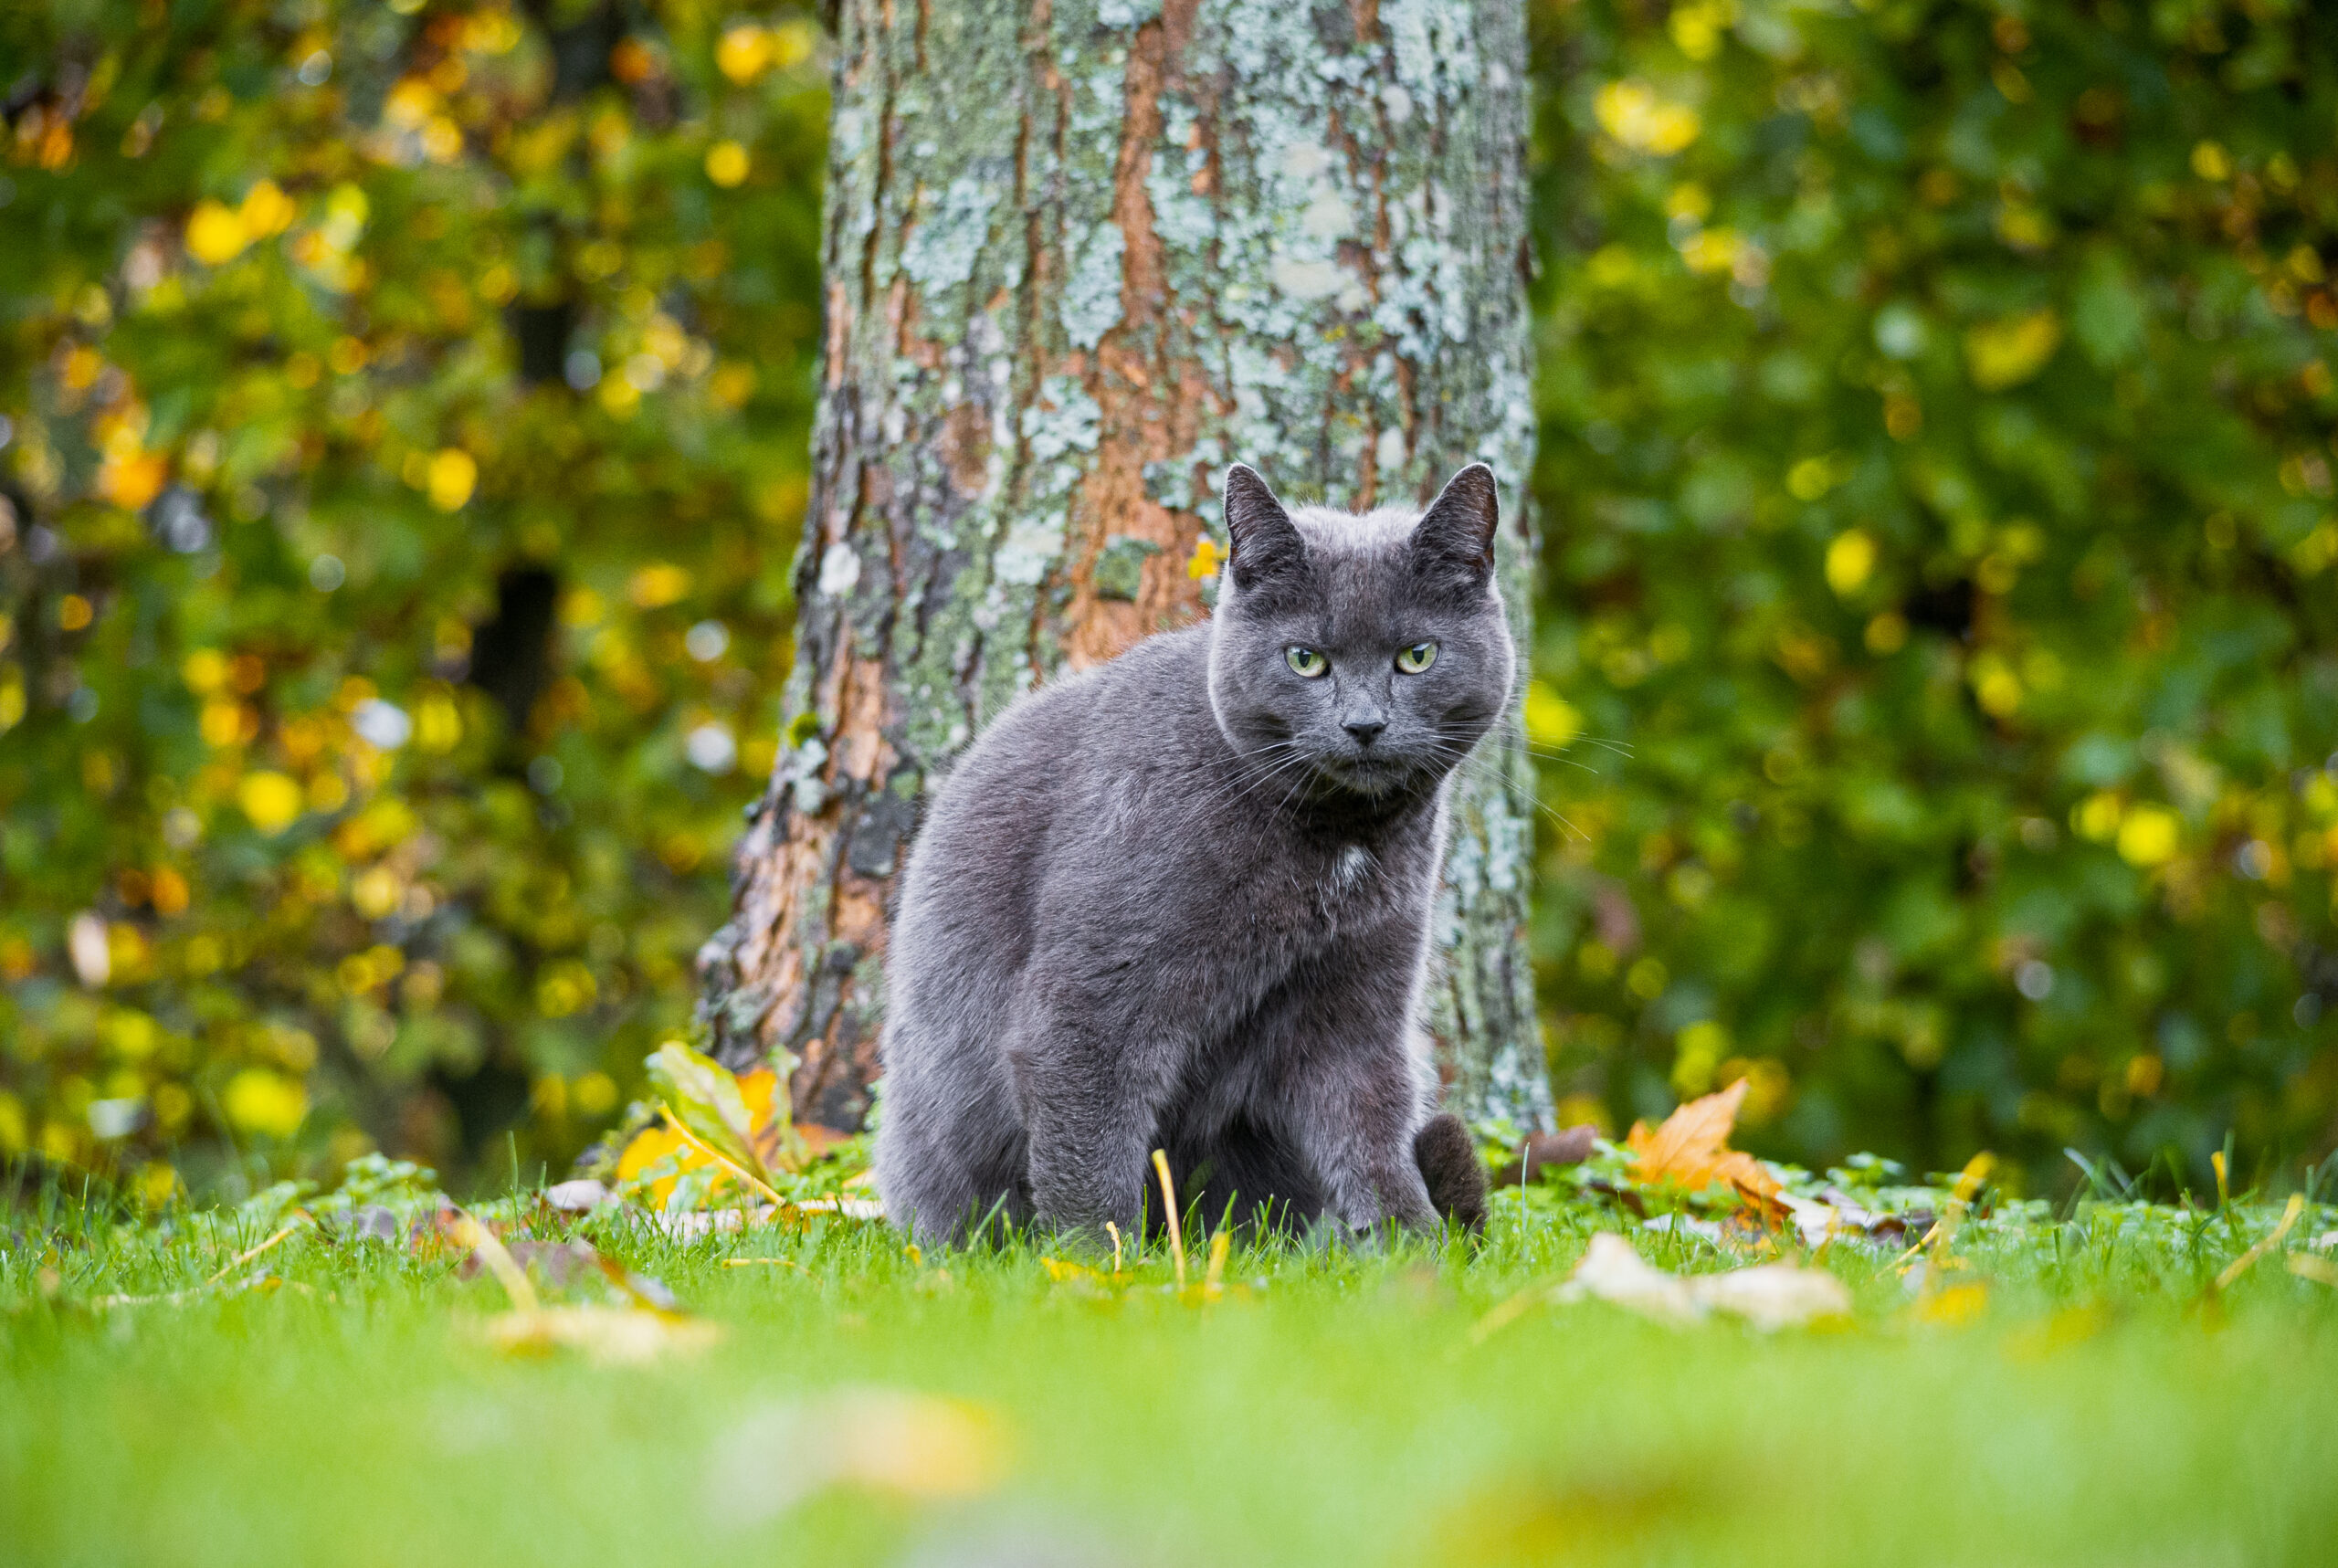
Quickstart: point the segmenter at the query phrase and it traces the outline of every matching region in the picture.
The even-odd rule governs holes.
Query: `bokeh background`
[[[2294,1170],[2338,1142],[2338,524],[2331,500],[2338,220],[2338,26],[2301,3],[1543,2],[1532,13],[1544,578],[1527,725],[1550,748],[1535,954],[1562,1115],[1616,1127],[1743,1075],[1750,1147],[1818,1164],[1866,1148],[1933,1169],[1995,1148],[2016,1181],[2053,1191],[2069,1145],[2168,1189],[2231,1142],[2244,1176]],[[559,1168],[622,1113],[652,1046],[690,1025],[693,949],[724,918],[728,849],[774,754],[820,316],[818,189],[827,118],[824,43],[812,10],[606,0],[43,0],[0,13],[0,1155],[94,1170],[156,1201],[385,1148],[484,1184]]]

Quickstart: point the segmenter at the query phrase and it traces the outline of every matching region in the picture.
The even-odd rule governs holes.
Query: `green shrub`
[[[1985,1145],[2035,1159],[2071,1143],[2199,1176],[2227,1131],[2268,1158],[2327,1148],[2338,1125],[2331,864],[2338,855],[2338,531],[2332,511],[2331,239],[2338,222],[2338,36],[2301,6],[2192,5],[1689,4],[1543,5],[1537,14],[1543,382],[1540,489],[1548,549],[1537,730],[1628,742],[1628,760],[1578,742],[1543,781],[1554,810],[1538,936],[1555,1065],[1575,1109],[1629,1118],[1743,1072],[1770,1120],[1754,1142],[1817,1163],[1872,1145],[1942,1167]]]
[[[817,193],[827,110],[812,23],[784,13],[733,26],[692,5],[457,12],[416,1],[197,4],[161,7],[23,5],[0,20],[7,57],[37,65],[15,93],[0,201],[6,542],[0,561],[0,1151],[124,1165],[218,1141],[291,1164],[384,1142],[433,1159],[565,1160],[610,1113],[657,1035],[688,1020],[692,949],[722,917],[728,845],[773,756],[817,331]]]

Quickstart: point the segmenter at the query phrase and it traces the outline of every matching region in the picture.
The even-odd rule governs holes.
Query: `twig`
[[[239,1254],[205,1281],[204,1288],[215,1287],[237,1268],[267,1252],[313,1222],[303,1210],[295,1219],[264,1241]]]
[[[1203,1289],[1206,1300],[1215,1300],[1223,1293],[1223,1276],[1230,1247],[1230,1229],[1223,1226],[1212,1237]]]
[[[1122,1270],[1122,1237],[1114,1221],[1106,1220],[1105,1228],[1112,1243],[1113,1250],[1113,1273],[1117,1276]]]
[[[2225,1290],[2265,1254],[2280,1246],[2301,1216],[2304,1204],[2303,1194],[2292,1194],[2285,1208],[2281,1220],[2273,1231],[2255,1244],[2226,1268],[2217,1278],[2213,1289],[2217,1292]]]
[[[1462,1348],[1475,1348],[1521,1317],[1552,1289],[1548,1280],[1543,1280],[1529,1285],[1490,1310],[1473,1327]]]
[[[113,1294],[91,1300],[90,1306],[100,1309],[153,1304],[182,1304],[218,1286],[230,1273],[282,1243],[290,1237],[315,1222],[304,1210],[297,1212],[297,1218],[264,1241],[237,1255],[200,1285],[175,1291],[153,1295]]]
[[[540,1302],[524,1271],[500,1240],[488,1227],[466,1213],[462,1215],[456,1239],[470,1247],[497,1278],[517,1310],[532,1313],[539,1310]]]
[[[1155,1149],[1151,1156],[1163,1194],[1178,1289],[1182,1293],[1186,1287],[1187,1278],[1185,1258],[1182,1241],[1182,1232],[1174,1184],[1164,1150]]]

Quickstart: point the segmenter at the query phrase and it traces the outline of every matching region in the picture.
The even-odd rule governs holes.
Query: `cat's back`
[[[1207,626],[1200,626],[1150,637],[1111,661],[1048,684],[1017,700],[987,726],[936,791],[907,867],[896,952],[956,936],[980,938],[987,954],[1012,966],[1026,949],[1036,890],[1068,840],[1092,838],[1104,815],[1153,779],[1199,764],[1194,753],[1218,742],[1207,700]]]

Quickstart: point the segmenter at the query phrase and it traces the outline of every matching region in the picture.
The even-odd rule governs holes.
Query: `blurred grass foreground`
[[[1818,1165],[1866,1147],[1944,1169],[1987,1145],[2015,1185],[2062,1184],[2066,1144],[2175,1189],[2206,1183],[2211,1151],[2276,1181],[2337,1142],[2338,600],[2333,600],[2338,24],[2290,0],[1954,4],[1919,0],[1544,0],[1532,10],[1544,593],[1527,726],[1585,766],[1550,765],[1536,945],[1545,1032],[1564,1118],[1613,1129],[1743,1077],[1752,1147]],[[7,135],[0,195],[0,1157],[103,1173],[153,1204],[391,1150],[496,1183],[569,1162],[638,1090],[643,1056],[690,1024],[692,949],[723,919],[727,849],[777,750],[819,318],[818,196],[828,103],[820,30],[809,10],[575,0],[511,6],[421,0],[45,0],[0,14]]]

